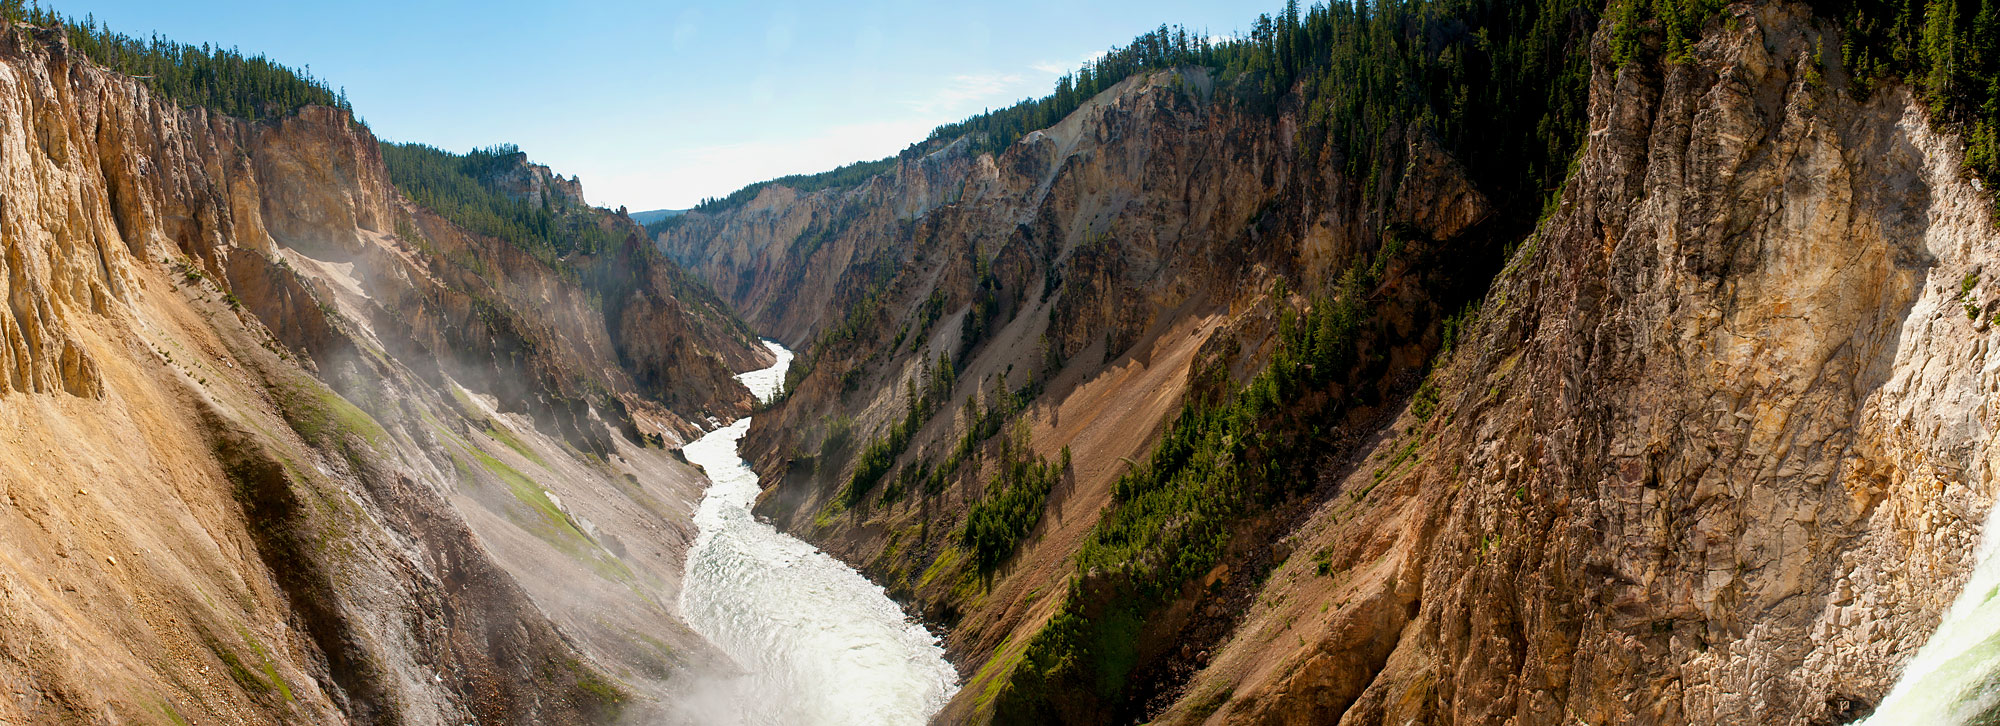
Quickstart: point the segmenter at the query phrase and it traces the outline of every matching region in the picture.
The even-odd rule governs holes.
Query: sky
[[[938,125],[1050,92],[1056,79],[1097,54],[1165,22],[1220,36],[1247,29],[1259,12],[1277,12],[1283,0],[1166,0],[959,2],[565,2],[386,0],[272,3],[268,0],[43,0],[43,4],[79,18],[89,14],[118,32],[233,47],[305,69],[346,93],[360,116],[386,141],[421,142],[457,152],[510,142],[559,173],[580,176],[590,203],[635,211],[685,208],[757,181],[886,157],[927,136]]]

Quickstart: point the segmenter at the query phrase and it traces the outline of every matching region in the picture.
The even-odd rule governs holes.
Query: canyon
[[[1063,79],[1054,95],[947,126],[886,161],[776,180],[646,221],[588,204],[580,181],[497,146],[460,182],[550,222],[549,239],[524,239],[437,192],[411,165],[471,158],[377,139],[340,99],[235,117],[94,61],[74,28],[10,20],[0,41],[0,723],[680,724],[821,722],[1267,724],[1980,723],[1993,717],[1992,519],[2000,248],[1987,169],[1991,128],[1953,116],[1925,75],[1895,75],[1862,50],[1861,1],[1465,2],[1288,9],[1220,45],[1160,28]]]
[[[1608,22],[1576,49],[1588,62],[1586,138],[1565,181],[1529,228],[1507,228],[1497,206],[1510,190],[1484,185],[1433,136],[1414,130],[1400,144],[1394,192],[1372,196],[1337,168],[1300,168],[1303,108],[1263,114],[1224,94],[1205,68],[1139,73],[997,153],[973,154],[965,138],[921,143],[867,184],[807,192],[771,185],[740,206],[694,210],[656,229],[661,245],[758,327],[804,352],[788,399],[754,421],[745,443],[770,485],[758,511],[861,568],[939,624],[967,682],[939,721],[1228,723],[1846,723],[1869,712],[1930,634],[1972,570],[1994,491],[1989,460],[1992,200],[1965,168],[1963,149],[1906,87],[1863,89],[1832,54],[1838,31],[1802,4],[1730,4],[1681,61],[1619,61]],[[1154,444],[1186,424],[1182,404],[1253,380],[1281,352],[1284,327],[1350,270],[1369,271],[1365,323],[1357,375],[1333,388],[1356,401],[1311,451],[1296,492],[1228,521],[1220,554],[1150,607],[1117,564],[1090,559],[1141,473],[1162,464]],[[972,565],[964,532],[981,504],[1009,491],[1010,445],[1064,469],[1016,551],[993,571]],[[966,465],[946,454],[996,397],[1020,413]],[[869,440],[897,441],[880,490],[855,491]],[[935,410],[924,388],[934,365],[956,368],[954,391]]]

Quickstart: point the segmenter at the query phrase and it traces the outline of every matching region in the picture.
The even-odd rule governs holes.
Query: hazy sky
[[[607,207],[682,208],[762,179],[887,156],[922,138],[936,125],[1048,92],[1056,78],[1085,59],[1165,22],[1223,35],[1248,28],[1257,13],[1278,11],[1283,0],[1217,0],[801,3],[489,2],[271,2],[267,0],[43,0],[69,15],[92,14],[115,30],[143,37],[155,32],[182,42],[235,46],[311,72],[347,92],[358,113],[386,140],[423,142],[456,151],[510,141],[560,173],[581,175],[589,201]]]

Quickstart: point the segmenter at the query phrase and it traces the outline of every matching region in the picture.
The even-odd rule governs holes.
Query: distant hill
[[[632,212],[628,215],[640,225],[648,225],[661,220],[683,214],[686,210],[678,210],[662,209],[642,212]]]

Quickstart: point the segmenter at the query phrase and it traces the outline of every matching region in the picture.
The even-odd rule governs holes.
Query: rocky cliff
[[[1356,181],[1338,169],[1300,168],[1291,124],[1224,97],[1203,68],[1129,78],[1051,128],[1031,134],[999,155],[970,156],[962,139],[906,152],[897,170],[860,187],[803,194],[771,186],[747,206],[721,213],[690,212],[660,236],[669,254],[704,275],[755,325],[805,349],[790,399],[754,420],[749,441],[773,482],[759,510],[861,567],[927,618],[950,626],[949,644],[972,680],[941,721],[984,718],[999,677],[1062,605],[1069,564],[1111,503],[1117,479],[1150,449],[1196,383],[1197,361],[1224,358],[1237,376],[1253,370],[1269,355],[1278,315],[1271,295],[1289,279],[1324,288],[1379,251],[1388,225],[1416,237],[1410,256],[1442,254],[1445,239],[1475,251],[1453,264],[1417,269],[1400,260],[1376,358],[1353,375],[1354,395],[1375,400],[1408,386],[1405,371],[1422,364],[1438,323],[1468,295],[1464,271],[1500,259],[1488,201],[1453,160],[1420,134],[1397,146],[1410,174],[1382,206],[1340,203]],[[1071,462],[1047,495],[1047,510],[1007,566],[989,571],[970,562],[960,535],[972,509],[997,494],[995,479],[1021,456]],[[911,430],[886,470],[864,492],[851,489],[860,459],[901,424]],[[927,380],[946,367],[955,371],[947,395],[926,393]],[[1379,416],[1373,403],[1355,417]]]
[[[504,172],[496,175],[492,182],[511,196],[522,200],[533,206],[578,206],[588,204],[583,193],[581,180],[574,176],[565,178],[545,165],[529,163],[525,153],[515,150],[510,155],[513,162]]]
[[[603,223],[630,231],[622,248],[552,266],[496,240],[468,234],[405,200],[388,181],[375,139],[345,113],[321,107],[254,123],[180,106],[90,62],[58,32],[21,25],[0,29],[0,243],[8,304],[0,312],[0,532],[0,722],[327,723],[595,722],[667,709],[678,674],[709,659],[707,647],[674,618],[673,603],[701,474],[657,446],[748,410],[748,394],[728,376],[767,357],[691,279],[651,252],[630,221],[606,214]],[[551,193],[574,194],[573,182],[543,184]]]
[[[1520,249],[1483,303],[1475,334],[1432,377],[1441,401],[1426,420],[1406,411],[1338,485],[1339,492],[1290,535],[1291,558],[1267,580],[1255,609],[1168,721],[1431,723],[1843,723],[1870,710],[1931,631],[1973,565],[1980,523],[1995,494],[1987,455],[1991,301],[1981,277],[1997,248],[1990,200],[1964,172],[1958,141],[1936,130],[1902,88],[1860,95],[1818,49],[1838,42],[1830,27],[1797,5],[1736,6],[1684,64],[1614,66],[1602,42],[1594,49],[1590,140],[1558,209]]]
[[[1873,709],[1969,573],[1993,487],[1987,461],[1993,202],[1964,170],[1960,144],[1897,84],[1864,88],[1840,63],[1836,28],[1800,4],[1735,3],[1710,20],[1687,54],[1620,55],[1609,26],[1585,33],[1573,53],[1587,63],[1587,139],[1554,203],[1532,227],[1507,225],[1493,188],[1421,130],[1397,136],[1399,178],[1376,186],[1336,165],[1301,165],[1298,109],[1269,113],[1229,99],[1198,67],[1139,75],[996,155],[975,155],[948,141],[914,148],[893,172],[858,187],[801,194],[772,186],[742,208],[690,212],[659,241],[760,328],[805,351],[790,399],[754,422],[749,440],[771,482],[760,510],[872,574],[923,616],[945,625],[968,684],[939,720],[1154,720],[1167,723],[1844,723]],[[1292,400],[1256,403],[1274,414],[1251,441],[1209,442],[1215,452],[1286,452],[1285,487],[1227,519],[1196,576],[1141,609],[1139,585],[1090,551],[1137,501],[1129,489],[1164,461],[1152,445],[1278,357],[1296,323],[1326,305],[1361,311],[1350,366]],[[975,565],[966,530],[983,503],[1002,499],[1033,507],[1018,545],[995,568]],[[1018,498],[1023,461],[1058,467],[1039,497]]]

